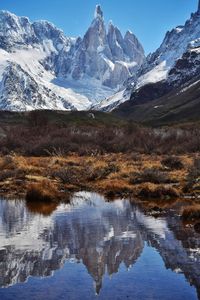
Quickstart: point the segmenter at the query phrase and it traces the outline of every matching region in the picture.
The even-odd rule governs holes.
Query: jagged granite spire
[[[96,5],[94,16],[96,18],[103,18],[103,12],[100,5]]]
[[[197,11],[200,15],[200,0],[198,2],[198,11]]]
[[[14,69],[16,76],[17,87],[13,89],[12,79],[5,85],[1,84],[0,93],[0,108],[10,110],[24,110],[45,108],[56,109],[85,109],[101,100],[111,96],[114,92],[123,87],[123,83],[131,76],[135,74],[142,61],[131,54],[133,51],[137,54],[141,50],[131,41],[125,46],[124,38],[117,27],[111,25],[107,31],[104,19],[104,15],[100,5],[96,5],[95,12],[95,16],[90,25],[83,38],[76,39],[65,36],[63,32],[47,21],[36,21],[32,24],[26,17],[18,17],[12,14],[0,10],[0,48],[8,52],[8,57],[1,54],[0,61],[2,68],[1,73],[5,73],[5,77],[13,77],[11,71]],[[74,86],[71,91],[65,93],[57,82],[53,83],[55,86],[55,90],[52,84],[51,95],[48,96],[49,76],[44,75],[44,80],[41,85],[41,74],[37,66],[39,62],[39,55],[43,56],[41,67],[48,72],[53,72],[57,78],[81,80],[81,83],[75,92]],[[14,51],[27,50],[25,65],[18,56],[14,56]],[[41,54],[33,56],[35,68],[30,68],[30,56],[32,59],[31,48],[34,52],[38,49]],[[18,67],[4,70],[9,63],[13,61],[22,66],[22,70]],[[31,101],[28,96],[33,94],[37,102]],[[29,85],[27,90],[24,84],[28,79]],[[31,89],[31,85],[35,85],[34,94]],[[91,80],[91,84],[86,83],[87,80]],[[15,104],[13,99],[16,99]]]

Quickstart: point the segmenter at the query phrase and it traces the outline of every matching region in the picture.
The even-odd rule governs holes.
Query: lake
[[[0,200],[0,300],[8,300],[77,299],[84,300],[95,299],[100,300],[141,299],[177,299],[200,299],[200,234],[194,231],[193,226],[184,226],[176,210],[170,209],[157,218],[144,212],[138,205],[131,203],[127,200],[117,200],[109,203],[101,196],[95,193],[80,192],[73,195],[71,204],[50,205],[40,204],[27,204],[22,200]]]

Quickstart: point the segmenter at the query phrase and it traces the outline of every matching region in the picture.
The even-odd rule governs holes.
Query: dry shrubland
[[[53,201],[64,197],[67,192],[82,190],[91,190],[103,193],[109,197],[123,197],[129,195],[140,198],[152,199],[170,199],[185,196],[185,195],[197,198],[200,193],[200,160],[199,156],[200,142],[199,125],[191,125],[175,127],[151,128],[141,126],[128,121],[104,119],[105,115],[101,116],[100,120],[88,119],[86,113],[84,121],[77,118],[63,116],[61,112],[57,113],[56,117],[43,112],[32,112],[24,115],[20,122],[16,120],[11,122],[8,117],[7,123],[0,122],[0,127],[4,134],[0,139],[0,193],[18,195],[27,193],[27,198],[33,201]]]
[[[7,156],[0,156],[0,193],[4,194],[11,193],[15,195],[24,194],[27,192],[27,199],[34,201],[56,201],[56,199],[64,199],[69,192],[84,190],[89,190],[104,193],[108,198],[133,196],[137,198],[154,199],[170,199],[190,195],[197,198],[199,194],[197,189],[198,181],[195,174],[195,179],[191,181],[191,172],[194,173],[194,166],[197,159],[190,155],[180,155],[178,158],[185,168],[176,170],[169,168],[163,170],[163,155],[131,154],[126,154],[114,153],[94,156],[81,156],[74,154],[63,156],[48,156],[44,157],[27,156],[23,156],[15,154]],[[190,189],[185,187],[189,185],[188,177],[190,181]],[[165,157],[169,160],[169,155]]]
[[[14,152],[22,155],[31,156],[55,156],[68,155],[71,153],[75,153],[80,156],[90,155],[94,156],[109,153],[130,153],[168,155],[177,155],[189,153],[197,153],[200,149],[200,142],[199,125],[193,125],[174,127],[153,128],[141,126],[130,121],[113,120],[108,114],[102,115],[96,119],[91,120],[86,113],[84,121],[80,116],[63,116],[61,112],[55,113],[35,111],[24,115],[19,122],[20,115],[15,116],[16,120],[11,116],[7,117],[7,121],[0,124],[1,130],[5,133],[0,139],[0,152],[5,155]],[[163,164],[170,168],[181,168],[180,164],[175,156],[169,160],[163,161]]]

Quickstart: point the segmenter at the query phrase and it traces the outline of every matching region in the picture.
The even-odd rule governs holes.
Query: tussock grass
[[[166,186],[162,186],[162,185],[157,187],[155,186],[145,185],[138,194],[138,197],[144,199],[144,200],[153,199],[167,199],[165,200],[175,199],[179,197],[180,197],[180,195],[178,191],[175,188]]]
[[[29,202],[51,202],[59,200],[59,193],[55,185],[55,184],[50,181],[46,180],[44,180],[42,181],[37,183],[33,183],[28,186],[28,189],[26,195],[26,200]]]
[[[59,195],[58,191],[62,191],[67,194],[67,191],[88,190],[97,191],[109,195],[126,196],[130,195],[135,196],[140,195],[148,198],[152,197],[169,199],[171,197],[176,197],[176,193],[181,194],[183,188],[187,182],[187,175],[191,167],[192,156],[187,155],[180,157],[184,162],[184,169],[180,170],[172,170],[168,169],[164,171],[160,169],[162,164],[163,155],[139,155],[139,159],[137,154],[133,160],[133,154],[112,153],[108,155],[86,156],[79,156],[75,154],[64,156],[48,157],[35,157],[23,156],[15,154],[4,157],[0,157],[0,183],[0,193],[7,193],[8,188],[15,196],[22,192],[25,194],[28,190],[28,196],[37,199],[49,199],[50,202]],[[150,191],[145,187],[150,185]],[[192,193],[193,189],[188,191]]]

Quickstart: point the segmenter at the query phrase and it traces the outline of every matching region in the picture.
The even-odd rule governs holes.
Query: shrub
[[[104,185],[105,194],[106,198],[111,199],[121,198],[125,197],[131,193],[129,192],[133,192],[132,191],[128,185],[120,180],[112,180],[110,181]]]
[[[135,184],[146,183],[150,182],[149,183],[159,184],[164,183],[171,183],[172,181],[165,173],[161,172],[157,169],[151,168],[153,169],[146,169],[141,173],[133,173],[131,176],[130,183]]]
[[[0,161],[0,168],[1,170],[8,169],[15,169],[16,167],[16,163],[15,165],[14,159],[11,155],[7,155],[3,157],[2,157]]]
[[[196,158],[193,163],[192,167],[189,170],[189,172],[187,178],[188,184],[186,185],[191,186],[193,185],[193,184],[198,182],[199,180],[200,182],[200,158]]]
[[[58,191],[55,186],[55,185],[50,182],[50,181],[45,180],[39,183],[34,183],[29,186],[26,195],[26,200],[32,202],[49,202],[56,201],[59,199],[59,195]]]
[[[185,221],[192,221],[198,219],[199,221],[200,217],[200,205],[194,205],[184,208],[183,212],[182,213],[182,219]]]
[[[88,180],[93,181],[97,180],[106,179],[111,173],[115,173],[119,172],[119,167],[114,164],[111,163],[109,164],[105,167],[99,167],[95,169],[89,170],[88,179]]]
[[[0,171],[0,181],[4,181],[8,179],[12,179],[15,178],[20,179],[24,179],[26,175],[26,174],[25,170],[16,169],[16,170],[11,169],[11,170],[10,169],[6,170]]]
[[[76,179],[76,171],[75,173],[74,168],[68,168],[62,167],[64,168],[61,168],[55,171],[51,174],[52,177],[58,179],[64,184],[69,184],[73,183]]]
[[[170,156],[166,158],[161,161],[161,164],[166,167],[172,170],[180,170],[184,168],[184,166],[180,158],[174,156]]]
[[[39,127],[46,126],[48,122],[48,119],[45,113],[43,112],[45,111],[35,110],[34,111],[30,111],[28,114],[27,120],[28,118],[28,124],[32,127],[36,127],[41,126]]]
[[[194,226],[195,233],[196,232],[200,234],[200,223],[196,223]]]
[[[179,197],[179,194],[177,190],[171,187],[160,186],[154,189],[152,189],[148,186],[144,187],[143,187],[141,191],[138,193],[138,197],[144,199],[174,199]]]
[[[105,122],[100,119],[89,123],[85,120],[81,120],[80,116],[74,117],[70,113],[65,115],[56,112],[38,111],[17,115],[11,114],[9,118],[5,117],[5,125],[1,119],[2,128],[5,132],[5,136],[0,141],[0,145],[1,153],[10,153],[10,150],[20,154],[33,155],[45,155],[55,153],[64,155],[73,152],[82,155],[95,155],[109,153],[120,153],[157,154],[176,154],[196,152],[200,150],[200,145],[199,124],[188,125],[182,128],[177,128],[170,127],[166,128],[154,128],[139,126],[124,120],[123,123],[119,122]]]

